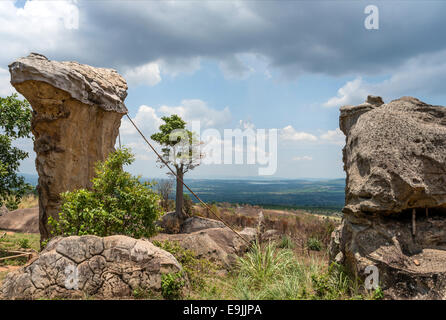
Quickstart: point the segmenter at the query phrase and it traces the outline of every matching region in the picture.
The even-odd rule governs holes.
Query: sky
[[[277,129],[277,166],[273,173],[262,178],[344,178],[342,155],[345,138],[339,127],[339,106],[363,103],[369,94],[382,96],[385,102],[405,96],[414,96],[430,104],[446,105],[446,1],[374,1],[370,0],[330,1],[143,1],[62,1],[16,1],[2,0],[0,4],[0,40],[3,45],[0,54],[0,95],[5,96],[15,92],[10,83],[8,64],[32,52],[41,53],[51,60],[76,61],[94,66],[116,69],[127,81],[129,89],[125,103],[132,118],[148,137],[160,127],[162,116],[178,114],[189,123],[199,120],[201,130],[215,129],[223,136],[224,129]],[[120,130],[122,144],[131,148],[137,159],[128,171],[150,178],[164,177],[166,170],[158,168],[154,156],[125,118]],[[190,178],[235,178],[258,177],[260,164],[248,164],[203,164],[186,175]],[[18,140],[17,145],[28,151],[31,156],[19,167],[22,173],[35,173],[32,140]],[[377,10],[372,29],[366,27],[371,11],[365,9],[371,5]],[[239,151],[235,145],[232,151],[246,153],[247,147]]]

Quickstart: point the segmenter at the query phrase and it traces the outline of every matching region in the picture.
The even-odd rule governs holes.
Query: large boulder
[[[37,207],[31,208],[19,209],[12,211],[8,212],[0,217],[0,230],[6,230],[15,232],[26,233],[39,233],[39,208]]]
[[[119,235],[102,238],[94,236],[73,236],[64,238],[60,237],[52,239],[36,259],[26,266],[16,271],[9,273],[2,283],[0,290],[0,297],[4,299],[72,298],[82,298],[86,296],[94,296],[107,299],[131,297],[133,290],[139,289],[157,292],[161,291],[161,280],[162,274],[180,272],[182,268],[175,258],[169,253],[155,246],[147,240],[138,240],[128,237]]]
[[[226,225],[222,222],[217,220],[201,217],[195,216],[187,218],[182,224],[181,227],[181,232],[184,233],[190,233],[206,229],[215,228],[224,228],[225,226]]]
[[[411,97],[404,97],[386,104],[378,97],[369,97],[367,102],[358,106],[341,107],[340,127],[346,136],[346,144],[343,151],[344,169],[347,173],[346,184],[346,196],[343,221],[339,228],[333,232],[330,247],[330,260],[340,263],[358,277],[366,279],[370,271],[370,265],[378,268],[379,283],[387,298],[400,299],[446,299],[446,253],[444,245],[446,238],[446,120],[446,108],[427,104]]]
[[[384,214],[393,214],[409,208],[431,208],[446,207],[446,108],[439,106],[432,106],[411,97],[404,97],[386,104],[376,104],[366,103],[355,107],[349,106],[341,108],[340,127],[346,136],[346,144],[343,152],[344,168],[347,174],[346,187],[346,201],[344,212],[354,213],[363,212],[376,212]]]
[[[127,112],[124,102],[127,92],[126,82],[115,70],[93,67],[75,62],[63,62],[51,61],[39,54],[32,53],[27,57],[19,59],[10,65],[11,83],[30,103],[33,109],[32,132],[35,137],[34,150],[37,154],[36,161],[36,168],[39,175],[39,225],[42,241],[50,236],[47,223],[48,217],[56,218],[60,208],[60,193],[90,186],[90,181],[94,174],[95,162],[104,160],[114,147],[122,116]]]
[[[239,233],[248,243],[242,239],[230,229],[226,227],[224,228],[210,228],[190,233],[174,234],[159,234],[150,239],[153,241],[172,241],[177,242],[184,248],[192,251],[196,254],[198,258],[204,258],[215,263],[220,266],[226,269],[231,269],[235,264],[237,260],[237,256],[242,254],[249,249],[249,244],[255,240],[256,234],[256,230],[252,228],[246,228]]]

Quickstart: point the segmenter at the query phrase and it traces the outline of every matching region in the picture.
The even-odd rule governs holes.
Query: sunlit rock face
[[[115,70],[93,67],[75,62],[63,62],[51,61],[39,54],[32,53],[27,57],[21,58],[9,65],[12,85],[29,101],[33,109],[32,132],[35,138],[34,147],[36,154],[36,168],[39,175],[39,227],[42,239],[49,238],[48,217],[57,217],[60,206],[60,193],[89,186],[94,173],[94,164],[105,159],[114,148],[122,116],[127,112],[124,102],[127,92],[127,83]]]
[[[343,150],[344,169],[346,173],[346,191],[343,223],[340,228],[333,233],[330,249],[331,260],[344,264],[351,272],[364,279],[369,274],[365,272],[367,266],[378,266],[381,286],[388,298],[421,298],[442,299],[446,298],[446,233],[444,232],[446,224],[446,108],[427,104],[413,97],[404,97],[385,104],[380,97],[369,97],[366,102],[357,106],[345,106],[340,109],[340,127],[346,136],[346,144]]]

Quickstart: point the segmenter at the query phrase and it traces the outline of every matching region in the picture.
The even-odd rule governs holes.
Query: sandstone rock
[[[49,298],[82,298],[86,295],[106,298],[131,297],[134,289],[150,290],[154,292],[160,292],[162,274],[181,271],[181,266],[171,254],[155,246],[147,240],[138,240],[124,236],[113,236],[102,238],[94,236],[72,236],[64,238],[60,237],[51,240],[35,261],[17,271],[9,273],[1,285],[0,296],[4,299],[37,299],[42,297]]]
[[[6,207],[5,205],[4,205],[0,207],[0,216],[7,214],[9,211]]]
[[[330,261],[341,263],[354,274],[363,279],[367,278],[366,268],[373,265],[378,268],[379,284],[383,290],[386,298],[399,299],[446,299],[446,231],[446,142],[446,108],[429,105],[411,97],[404,97],[386,104],[378,97],[369,97],[367,102],[355,107],[349,106],[341,108],[340,127],[347,137],[343,153],[344,169],[347,173],[346,186],[346,198],[343,221],[339,227],[333,232],[329,249]]]
[[[32,208],[20,209],[8,212],[1,216],[0,217],[0,230],[6,230],[15,232],[28,233],[39,233],[39,207]]]
[[[347,137],[346,145],[343,151],[344,167],[347,174],[346,189],[346,203],[344,211],[349,213],[370,212],[376,212],[384,214],[397,213],[409,208],[428,208],[446,207],[446,108],[438,106],[431,106],[411,97],[405,97],[379,106],[367,103],[354,107],[341,107],[340,126]]]
[[[90,181],[94,174],[94,164],[105,159],[109,153],[113,151],[122,116],[127,112],[124,102],[127,88],[126,82],[115,70],[91,67],[74,62],[63,62],[51,61],[41,55],[32,53],[28,57],[19,59],[9,66],[12,84],[30,103],[33,109],[32,130],[35,137],[34,150],[37,154],[36,167],[39,177],[39,183],[40,231],[42,240],[49,237],[47,222],[48,217],[57,217],[60,205],[60,193],[90,186]]]
[[[417,223],[417,235],[413,238],[408,220],[392,219],[380,216],[358,218],[348,214],[340,227],[333,232],[330,248],[330,260],[344,265],[358,277],[364,279],[368,275],[365,271],[367,266],[375,265],[378,269],[379,283],[385,294],[385,298],[396,299],[446,299],[446,253],[444,245],[446,238],[446,219],[420,219]]]
[[[225,227],[226,228],[213,228],[185,234],[158,234],[150,240],[166,241],[178,241],[181,246],[196,253],[198,258],[205,258],[225,268],[229,269],[233,267],[236,261],[236,257],[247,251],[248,245],[233,232],[229,228]],[[239,233],[247,240],[251,242],[255,240],[256,230],[252,228],[246,228]]]
[[[205,229],[216,228],[224,228],[225,226],[223,222],[216,220],[201,217],[193,216],[195,217],[190,217],[185,220],[181,226],[181,232],[184,233],[190,233],[198,231]]]

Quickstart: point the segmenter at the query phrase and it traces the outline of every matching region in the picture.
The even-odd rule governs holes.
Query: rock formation
[[[154,292],[159,292],[161,288],[161,275],[168,273],[176,273],[182,270],[181,266],[171,254],[155,246],[147,240],[138,240],[124,236],[111,236],[103,238],[92,236],[73,236],[65,238],[59,237],[52,239],[36,259],[24,267],[7,275],[0,289],[0,297],[4,299],[72,298],[85,298],[85,296],[91,296],[114,299],[121,297],[132,297],[133,290],[138,289]]]
[[[184,248],[192,251],[196,254],[198,258],[205,258],[226,269],[231,269],[235,264],[237,256],[247,251],[248,245],[230,229],[226,227],[222,228],[216,227],[218,228],[210,228],[190,233],[182,234],[159,234],[150,239],[151,241],[155,240],[160,241],[176,241]],[[254,241],[256,236],[256,230],[253,228],[246,228],[239,233],[247,240],[250,242]]]
[[[380,285],[384,290],[386,297],[409,299],[427,298],[432,299],[446,299],[446,293],[446,218],[446,108],[429,105],[411,97],[404,97],[386,104],[378,97],[369,97],[366,103],[356,106],[346,106],[341,108],[340,127],[346,136],[346,144],[343,150],[344,169],[347,173],[344,217],[341,226],[333,233],[330,249],[330,259],[345,265],[350,271],[362,278],[366,278],[366,267],[373,265],[378,267]]]
[[[115,70],[91,67],[74,62],[63,62],[51,61],[41,55],[32,53],[28,57],[19,59],[9,66],[12,84],[30,103],[33,109],[32,132],[35,136],[34,150],[37,154],[36,161],[36,168],[39,175],[39,226],[42,240],[50,237],[47,222],[48,217],[57,217],[60,206],[60,193],[89,186],[94,173],[94,166],[97,161],[104,160],[114,147],[122,116],[127,112],[124,102],[127,88],[126,82]]]

